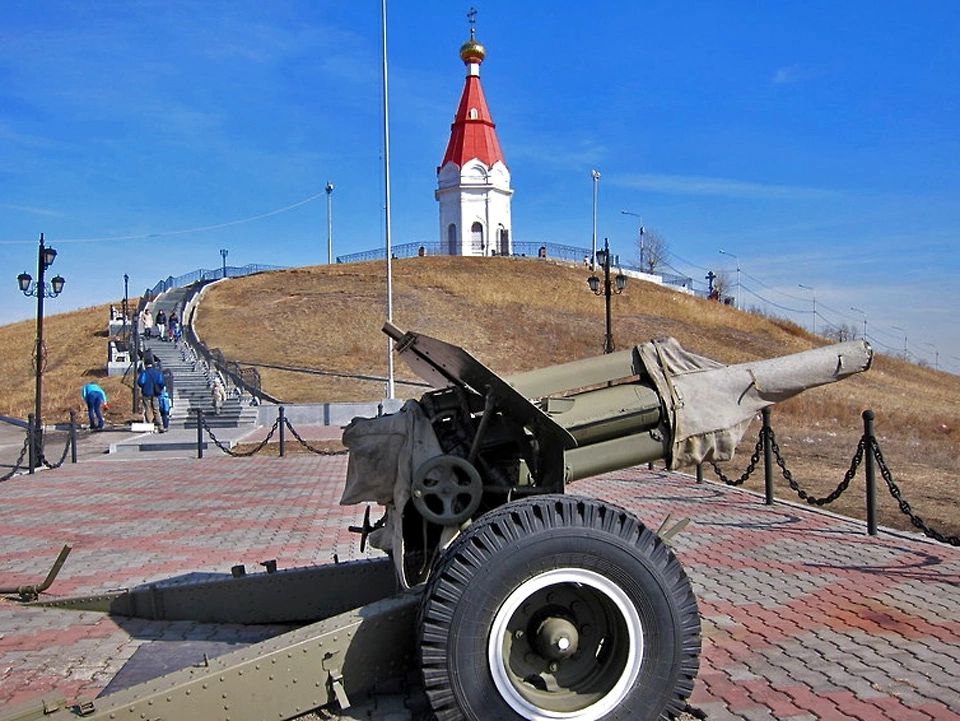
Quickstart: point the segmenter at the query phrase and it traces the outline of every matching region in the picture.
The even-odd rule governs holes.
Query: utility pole
[[[737,255],[728,252],[720,248],[719,253],[725,255],[735,258],[736,264],[737,282],[736,305],[737,310],[741,310],[741,280],[740,282],[741,268],[739,258]]]
[[[621,214],[635,217],[639,219],[638,237],[639,245],[639,263],[641,272],[644,272],[644,242],[645,228],[643,224],[642,216],[640,214],[626,210],[621,210]]]
[[[599,170],[595,169],[591,171],[591,176],[593,180],[593,220],[592,247],[591,264],[593,264],[597,256],[598,220],[598,203],[599,185],[601,174]]]
[[[332,213],[332,195],[335,185],[329,180],[325,187],[327,198],[327,245],[328,255],[327,264],[333,264],[333,236]]]
[[[384,164],[384,193],[387,284],[387,321],[392,323],[393,317],[392,251],[391,221],[390,158],[389,111],[387,23],[387,0],[381,0],[382,38],[382,74],[383,108]],[[388,337],[387,342],[387,361],[388,369],[387,394],[388,399],[393,399],[395,395],[393,339]]]
[[[816,336],[816,321],[817,317],[816,304],[816,297],[814,288],[803,284],[798,284],[798,287],[809,291],[812,293],[813,313],[812,329],[812,333]]]
[[[867,317],[866,312],[859,308],[851,306],[850,310],[861,313],[863,316],[863,340],[867,340]]]

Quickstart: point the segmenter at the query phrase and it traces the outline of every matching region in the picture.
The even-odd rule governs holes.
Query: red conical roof
[[[475,157],[490,167],[497,161],[506,163],[496,134],[494,123],[486,102],[479,77],[479,64],[474,60],[467,63],[470,69],[455,118],[451,128],[451,136],[440,168],[452,161],[462,168],[464,164]]]

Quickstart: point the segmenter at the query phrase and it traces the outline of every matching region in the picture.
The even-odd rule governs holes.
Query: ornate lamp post
[[[33,457],[38,463],[42,456],[42,393],[43,389],[42,380],[44,361],[43,321],[44,317],[44,299],[56,297],[62,292],[66,280],[58,274],[48,284],[45,280],[45,271],[53,264],[58,252],[53,248],[45,245],[44,233],[40,234],[38,253],[37,278],[35,282],[28,273],[22,272],[17,278],[19,288],[25,296],[37,298],[37,307],[35,363],[35,396]]]
[[[129,296],[129,275],[125,272],[123,276],[124,282],[124,298],[122,306],[123,321],[122,334],[124,340],[128,340],[127,330],[128,322]]]
[[[612,353],[614,349],[614,343],[612,333],[611,302],[611,296],[613,292],[618,294],[622,293],[626,285],[626,276],[618,269],[614,282],[616,288],[612,287],[610,274],[611,266],[611,257],[608,239],[604,238],[604,249],[596,252],[596,262],[602,266],[604,272],[603,289],[600,288],[600,279],[595,275],[591,275],[587,280],[590,290],[597,295],[603,295],[605,299],[605,311],[606,329],[604,347],[604,353]]]

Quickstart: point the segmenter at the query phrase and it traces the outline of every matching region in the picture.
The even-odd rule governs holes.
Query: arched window
[[[479,113],[477,108],[470,108],[468,112],[468,119],[475,120],[479,118]]]
[[[448,227],[447,236],[447,253],[450,255],[459,255],[459,252],[457,240],[457,229],[455,224],[451,223]]]
[[[471,255],[484,255],[484,242],[483,227],[480,222],[474,222],[471,227]]]

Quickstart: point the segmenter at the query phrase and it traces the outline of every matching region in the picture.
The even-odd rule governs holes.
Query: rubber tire
[[[626,697],[601,721],[651,721],[675,718],[689,697],[699,665],[700,621],[695,597],[686,574],[671,550],[630,512],[595,500],[567,495],[544,495],[507,504],[483,516],[455,541],[436,565],[426,588],[419,618],[420,657],[425,690],[438,721],[516,721],[522,718],[503,701],[492,680],[487,654],[488,631],[500,605],[524,580],[561,566],[589,569],[616,580],[639,612],[644,634],[644,656],[638,678]]]

